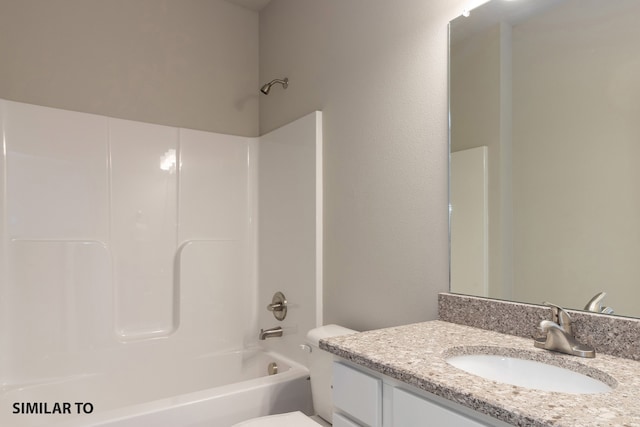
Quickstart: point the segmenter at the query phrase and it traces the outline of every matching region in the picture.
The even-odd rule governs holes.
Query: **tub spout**
[[[264,340],[268,338],[278,337],[282,337],[283,333],[282,328],[280,327],[276,327],[265,330],[263,329],[260,330],[259,337],[260,340]]]

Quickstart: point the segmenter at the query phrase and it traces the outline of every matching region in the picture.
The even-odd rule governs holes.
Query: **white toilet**
[[[326,325],[309,331],[307,335],[307,344],[310,348],[309,361],[309,368],[311,380],[312,398],[316,415],[309,417],[299,411],[256,418],[236,424],[232,427],[307,427],[330,426],[332,422],[333,405],[332,400],[332,368],[333,356],[329,353],[319,349],[319,343],[320,339],[355,333],[356,331],[336,325]]]

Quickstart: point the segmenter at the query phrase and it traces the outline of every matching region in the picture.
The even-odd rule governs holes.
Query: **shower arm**
[[[268,95],[270,91],[272,86],[275,84],[281,84],[285,90],[288,86],[289,79],[286,77],[283,79],[274,79],[268,83],[263,85],[260,90],[263,94]]]

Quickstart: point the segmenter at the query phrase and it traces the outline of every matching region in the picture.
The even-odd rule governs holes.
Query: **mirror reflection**
[[[640,49],[640,2],[636,0],[493,0],[450,22],[451,200],[451,292],[540,304],[545,300],[570,308],[640,317]]]

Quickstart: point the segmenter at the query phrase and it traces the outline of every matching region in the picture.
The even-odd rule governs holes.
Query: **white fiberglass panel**
[[[244,138],[121,120],[0,100],[0,129],[7,152],[0,153],[0,291],[3,325],[12,327],[0,328],[0,380],[5,398],[15,393],[16,399],[39,399],[35,393],[41,387],[52,390],[42,398],[57,400],[67,384],[72,400],[92,401],[114,407],[213,386],[236,371],[227,363],[220,372],[203,375],[208,356],[257,343],[259,313],[270,317],[260,327],[275,327],[273,316],[265,308],[275,290],[283,290],[290,299],[290,317],[284,322],[285,338],[274,341],[290,354],[304,358],[298,347],[316,317],[314,296],[322,269],[318,266],[321,204],[317,190],[321,185],[318,146],[313,146],[320,129],[318,112],[271,134],[265,139],[266,197],[275,197],[269,203],[270,220],[286,225],[268,224],[264,250],[278,252],[261,301],[256,296],[257,138]],[[300,231],[303,224],[313,224],[311,230]],[[249,371],[244,360],[241,379]],[[195,371],[184,372],[183,367],[200,367]],[[285,281],[277,280],[280,271]]]
[[[248,160],[249,138],[217,134],[180,128],[179,233],[180,248],[176,260],[179,269],[180,325],[175,339],[192,341],[196,336],[200,348],[228,349],[241,348],[245,342],[255,341],[257,334],[255,322],[255,287],[250,272],[254,268],[249,250],[249,210],[252,203],[249,197],[249,173]]]
[[[180,203],[179,236],[180,242],[198,239],[245,239],[247,235],[248,211],[250,202],[248,198],[248,156],[249,138],[211,133],[180,128]]]
[[[56,304],[39,312],[28,309],[21,311],[43,320],[57,310],[57,295],[70,286],[70,278],[60,278],[57,268],[69,268],[68,247],[101,251],[98,279],[86,284],[86,289],[94,289],[111,311],[103,314],[102,305],[96,309],[110,326],[109,348],[120,348],[116,354],[137,352],[136,347],[118,347],[118,341],[141,341],[175,332],[180,322],[179,314],[180,279],[186,287],[181,294],[195,303],[184,311],[186,325],[194,318],[214,319],[207,326],[239,316],[233,328],[205,332],[202,327],[180,333],[180,346],[189,340],[189,348],[209,352],[241,346],[247,337],[256,335],[254,259],[255,243],[249,229],[251,219],[249,211],[255,210],[253,164],[249,164],[249,148],[253,139],[129,121],[1,100],[2,151],[0,160],[1,263],[0,290],[7,324],[13,324],[13,312],[20,319],[21,305],[31,301],[20,292],[38,293]],[[10,371],[9,360],[32,360],[22,355],[23,347],[2,346],[12,350],[0,356],[2,378]],[[55,346],[68,339],[60,329],[51,339],[32,343],[43,351],[45,341]],[[29,341],[26,337],[10,337],[10,331],[2,331],[2,343]],[[231,338],[230,331],[249,327]],[[60,325],[58,318],[41,324]],[[66,311],[80,309],[66,304]],[[173,348],[179,344],[167,343],[164,347]],[[92,262],[87,262],[86,269],[93,268]],[[211,308],[215,314],[203,313]]]
[[[91,359],[86,357],[89,352],[104,348],[109,344],[113,335],[112,315],[113,309],[110,256],[106,247],[98,242],[22,241],[13,241],[9,247],[10,280],[7,285],[7,295],[11,302],[9,307],[12,329],[10,337],[10,377],[4,379],[6,383],[27,382],[68,375],[78,369],[91,369]]]
[[[5,101],[4,116],[4,131],[7,154],[7,238],[30,239],[62,239],[107,241],[108,227],[107,159],[106,118],[99,116],[25,104]]]
[[[179,251],[177,262],[179,269],[180,324],[174,338],[186,346],[197,346],[199,352],[215,349],[217,351],[242,348],[245,341],[255,341],[258,331],[249,329],[252,325],[251,321],[255,316],[251,309],[253,305],[248,303],[254,298],[252,289],[249,285],[246,264],[246,250],[243,242],[233,241],[193,241],[183,245]]]
[[[111,243],[114,254],[114,267],[116,286],[117,331],[123,339],[134,339],[168,334],[175,329],[173,260],[177,246],[177,163],[178,129],[169,127],[109,118],[109,132],[111,160]]]
[[[283,339],[267,340],[264,345],[268,348],[290,356],[301,363],[305,363],[305,353],[298,351],[299,344],[305,341],[306,332],[321,324],[320,313],[321,294],[316,293],[322,286],[322,112],[314,112],[259,138],[258,194],[259,218],[258,233],[258,264],[260,307],[271,302],[271,298],[276,291],[283,292],[289,304],[287,317],[279,324],[284,330]],[[260,309],[260,325],[266,327],[274,326],[275,320],[271,312]]]

